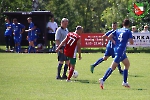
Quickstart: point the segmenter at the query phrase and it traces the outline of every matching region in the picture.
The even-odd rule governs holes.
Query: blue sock
[[[93,65],[94,67],[98,65],[99,64],[105,60],[103,58],[99,58]]]
[[[36,53],[35,47],[32,47],[32,48],[35,54],[35,51]]]
[[[118,70],[121,71],[123,71],[121,69],[121,65],[119,63],[118,66]]]
[[[28,53],[32,52],[31,51],[32,46],[29,46],[28,49]]]
[[[18,46],[15,46],[16,52],[18,52]]]
[[[127,81],[128,74],[128,70],[126,68],[123,73],[124,82],[126,83]]]
[[[103,77],[103,81],[105,81],[111,74],[113,70],[111,69],[113,68],[108,68],[108,69]]]
[[[35,47],[37,44],[36,40],[34,43]]]
[[[18,48],[18,52],[22,51],[21,50],[21,46],[19,44]]]

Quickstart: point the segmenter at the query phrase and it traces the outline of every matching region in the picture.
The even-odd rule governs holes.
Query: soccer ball
[[[78,73],[75,69],[72,76],[73,78],[77,78],[78,77]]]

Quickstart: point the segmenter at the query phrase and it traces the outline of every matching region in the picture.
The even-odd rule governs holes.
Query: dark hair
[[[123,24],[123,26],[129,26],[130,22],[129,19],[124,19]]]
[[[76,30],[81,30],[82,28],[82,26],[78,26],[77,25]]]
[[[113,22],[112,24],[117,24],[117,22]]]

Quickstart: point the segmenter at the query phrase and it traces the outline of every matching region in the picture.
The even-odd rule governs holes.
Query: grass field
[[[55,77],[56,77],[57,55],[55,54],[48,54],[43,53],[31,54],[4,53],[0,53],[0,100],[149,100],[150,98],[150,72],[149,74],[150,68],[150,54],[146,53],[134,53],[128,54],[131,64],[129,75],[129,83],[131,87],[130,89],[122,87],[122,75],[119,74],[118,70],[115,70],[105,83],[104,86],[104,90],[101,90],[99,87],[98,79],[102,77],[105,72],[110,64],[111,64],[112,58],[96,67],[93,74],[91,74],[89,65],[93,63],[96,60],[104,54],[100,53],[88,53],[82,54],[84,58],[80,61],[77,61],[76,69],[79,74],[78,78],[74,79],[72,77],[72,82],[67,82],[64,80],[56,80]]]

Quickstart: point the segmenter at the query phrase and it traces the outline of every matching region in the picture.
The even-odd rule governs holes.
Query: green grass
[[[112,61],[112,58],[109,58],[108,61],[104,62],[97,67],[95,69],[93,74],[91,74],[89,65],[96,61],[100,57],[104,55],[101,53],[87,53],[83,54],[83,58],[81,61],[77,61],[76,69],[80,75],[76,79],[72,78],[72,82],[68,83],[64,80],[56,80],[55,77],[56,77],[57,55],[55,54],[30,54],[4,53],[0,53],[0,100],[99,100],[149,100],[150,96],[150,73],[149,75],[150,67],[150,54],[146,53],[136,53],[128,54],[131,64],[129,75],[129,83],[131,86],[130,90],[122,86],[122,75],[119,74],[118,70],[115,70],[105,83],[104,86],[104,90],[101,90],[99,87],[98,79],[102,77],[105,72]]]

